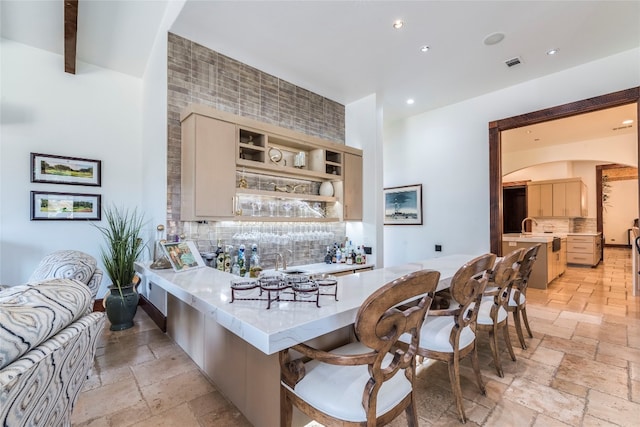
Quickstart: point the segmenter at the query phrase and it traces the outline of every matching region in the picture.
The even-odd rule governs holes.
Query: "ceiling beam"
[[[65,72],[75,74],[76,68],[76,57],[77,33],[78,0],[64,0],[64,50]]]

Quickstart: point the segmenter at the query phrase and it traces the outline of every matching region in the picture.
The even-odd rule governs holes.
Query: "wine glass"
[[[289,202],[285,202],[282,206],[283,210],[285,211],[285,215],[286,217],[290,217],[290,213],[292,209],[293,205]]]

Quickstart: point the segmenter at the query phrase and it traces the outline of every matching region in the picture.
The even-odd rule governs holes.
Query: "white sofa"
[[[30,426],[69,426],[73,406],[93,364],[97,341],[105,321],[104,312],[90,312],[93,302],[89,288],[81,282],[71,279],[52,279],[46,281],[12,287],[0,291],[0,425],[13,427]]]
[[[91,312],[102,273],[96,266],[93,258],[81,252],[73,251],[60,251],[45,257],[27,284],[13,287],[0,287],[0,426],[18,427],[47,426],[70,426],[71,412],[89,372],[93,365],[97,342],[105,322],[105,315],[101,312]]]

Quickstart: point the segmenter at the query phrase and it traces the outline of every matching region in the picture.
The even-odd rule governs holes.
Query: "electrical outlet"
[[[441,252],[442,250],[442,246],[440,245],[435,245],[435,251],[437,252]]]

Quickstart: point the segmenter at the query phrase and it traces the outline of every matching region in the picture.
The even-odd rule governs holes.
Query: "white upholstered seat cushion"
[[[511,307],[515,307],[519,305],[522,305],[526,303],[526,298],[525,294],[521,293],[520,292],[519,303],[516,303],[515,298],[516,289],[515,291],[513,288],[510,294],[509,303],[508,305]]]
[[[450,334],[454,324],[454,320],[453,316],[427,316],[421,329],[419,347],[427,350],[448,353],[453,353],[453,348],[449,341]],[[467,326],[462,331],[460,335],[459,349],[461,350],[473,344],[475,339],[475,335],[471,328]],[[410,336],[405,334],[400,337],[401,341],[409,343]]]
[[[370,377],[367,365],[353,366],[340,366],[327,364],[313,360],[305,364],[306,376],[292,389],[283,383],[288,388],[295,394],[314,407],[327,414],[346,421],[363,421],[367,419],[362,403],[362,399],[364,388]],[[411,384],[407,379],[403,370],[399,370],[393,378],[383,384],[378,394],[377,403],[377,416],[382,415],[394,407],[411,392]],[[369,348],[358,342],[354,342],[331,351],[338,354],[360,354],[370,352]],[[385,363],[391,362],[393,356],[389,354],[384,358]]]
[[[494,297],[490,296],[489,297],[485,296],[482,300],[478,314],[477,320],[477,324],[484,325],[493,325],[493,321],[490,315],[492,307],[494,303]],[[501,306],[498,311],[498,323],[503,322],[507,317],[507,311]]]

